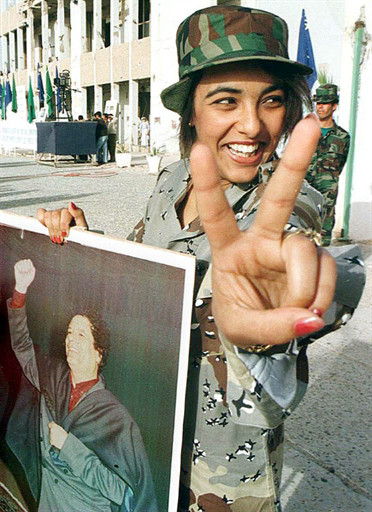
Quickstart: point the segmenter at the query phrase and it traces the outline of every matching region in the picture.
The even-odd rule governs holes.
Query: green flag
[[[50,77],[48,69],[47,68],[46,75],[46,101],[48,108],[48,117],[52,116],[54,112],[54,95]]]
[[[2,102],[1,117],[4,121],[5,117],[5,98],[6,90],[5,81],[3,81],[2,90]]]
[[[17,99],[16,86],[14,74],[13,73],[12,84],[12,111],[16,113],[18,108],[17,103]]]
[[[34,101],[34,97],[31,80],[31,76],[29,79],[29,86],[27,102],[28,108],[28,122],[31,123],[36,118],[35,111]]]

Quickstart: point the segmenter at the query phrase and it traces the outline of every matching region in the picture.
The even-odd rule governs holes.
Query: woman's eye
[[[263,103],[270,106],[280,106],[284,104],[284,97],[280,95],[276,95],[274,96],[270,96],[266,98],[264,98]]]
[[[232,97],[228,97],[226,98],[222,98],[218,99],[213,103],[217,104],[228,105],[232,105],[236,103],[236,99]]]

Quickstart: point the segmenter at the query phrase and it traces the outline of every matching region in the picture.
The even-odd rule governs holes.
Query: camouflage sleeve
[[[132,241],[139,243],[142,243],[145,225],[143,217],[136,225],[133,229],[131,233],[128,235],[127,240]]]
[[[142,243],[146,225],[146,219],[148,215],[148,207],[151,200],[156,193],[156,191],[161,184],[167,177],[169,174],[169,169],[165,166],[160,172],[158,176],[156,185],[154,190],[150,197],[143,217],[136,225],[133,229],[131,233],[127,236],[127,240],[132,241],[139,243]]]
[[[275,345],[270,350],[262,352],[250,352],[234,345],[215,327],[214,331],[220,341],[226,356],[228,368],[228,380],[226,388],[226,398],[228,403],[237,403],[245,393],[249,398],[250,402],[258,401],[249,417],[249,424],[264,428],[273,428],[286,418],[298,405],[306,392],[308,377],[308,369],[306,353],[303,347],[330,332],[341,327],[349,320],[360,299],[365,281],[365,276],[360,249],[356,246],[333,247],[331,252],[337,262],[338,276],[334,301],[325,315],[326,326],[323,330],[310,337],[295,339],[284,345]],[[211,265],[202,283],[198,297],[212,296],[211,288]],[[240,423],[243,419],[236,417],[235,422]]]
[[[340,168],[342,170],[346,162],[349,151],[350,145],[350,137],[348,134],[345,138],[345,140],[342,154],[339,156]]]
[[[299,346],[307,345],[333,331],[337,330],[348,322],[352,316],[360,300],[365,285],[366,279],[363,257],[359,246],[355,245],[330,246],[327,249],[336,260],[337,268],[337,279],[334,300],[324,316],[324,319],[326,324],[324,328],[308,337],[299,340]]]

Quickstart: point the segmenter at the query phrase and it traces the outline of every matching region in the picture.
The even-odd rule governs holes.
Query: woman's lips
[[[263,150],[263,144],[258,143],[250,144],[235,143],[231,143],[224,146],[229,155],[235,162],[246,165],[255,165],[259,164],[262,158]]]

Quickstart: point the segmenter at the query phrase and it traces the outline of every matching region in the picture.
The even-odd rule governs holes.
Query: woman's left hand
[[[191,170],[200,218],[211,245],[212,257],[212,310],[218,328],[231,342],[244,348],[250,345],[283,344],[294,338],[315,332],[325,326],[321,316],[330,306],[334,294],[336,278],[336,264],[327,251],[316,247],[314,242],[302,235],[284,237],[284,228],[291,214],[308,166],[315,150],[320,130],[315,117],[311,115],[297,123],[280,163],[265,190],[254,221],[250,228],[243,232],[239,230],[232,210],[228,204],[221,186],[218,171],[211,152],[207,147],[196,143],[191,154]]]

